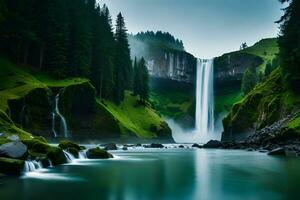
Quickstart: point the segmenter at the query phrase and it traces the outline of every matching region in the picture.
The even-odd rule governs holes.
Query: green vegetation
[[[94,0],[71,0],[49,1],[23,0],[1,0],[0,7],[0,52],[1,56],[5,56],[15,63],[22,64],[23,68],[39,70],[43,74],[46,73],[53,76],[57,79],[66,79],[72,77],[79,77],[88,78],[96,89],[97,94],[100,98],[104,98],[112,100],[118,104],[124,99],[124,91],[132,88],[132,65],[130,57],[130,52],[124,18],[120,12],[117,17],[115,32],[113,34],[113,27],[109,9],[106,5],[101,6]],[[52,83],[53,86],[65,83]],[[42,85],[35,87],[44,87]],[[45,78],[41,75],[41,79]]]
[[[134,95],[139,95],[140,97],[141,102],[145,102],[149,97],[149,75],[144,58],[142,58],[138,63],[135,57],[134,68],[134,83],[133,87],[134,87],[133,91]]]
[[[157,133],[151,131],[151,126],[155,126],[159,128],[163,125],[164,121],[150,106],[141,104],[138,99],[130,94],[130,92],[126,92],[126,97],[124,101],[119,105],[117,105],[112,102],[107,101],[99,102],[102,106],[114,116],[119,123],[123,136],[127,136],[131,134],[136,135],[141,138],[153,138],[157,137]],[[167,133],[171,133],[168,129],[163,132]]]
[[[290,91],[283,86],[282,81],[282,76],[279,67],[270,75],[266,81],[262,83],[257,85],[244,99],[234,105],[229,114],[223,121],[225,131],[224,138],[229,137],[234,137],[253,130],[260,129],[277,121],[281,119],[281,117],[287,115],[296,110],[300,107],[300,96],[295,95]]]
[[[255,86],[257,83],[257,81],[256,72],[252,72],[251,70],[247,69],[244,73],[242,81],[242,91],[245,95],[249,93]]]
[[[215,112],[216,114],[226,112],[226,113],[229,112],[232,106],[233,105],[237,102],[238,102],[243,99],[243,93],[237,90],[227,89],[229,90],[224,90],[223,89],[222,94],[218,94],[215,99]]]
[[[191,96],[180,91],[163,91],[163,92],[153,90],[155,91],[151,91],[150,96],[150,101],[156,110],[159,110],[160,113],[165,116],[173,119],[178,120],[182,118],[186,115],[193,111],[191,107],[193,106],[194,98]]]
[[[265,68],[267,64],[268,63],[272,62],[272,61],[276,56],[279,52],[279,48],[278,46],[277,39],[275,38],[267,38],[269,39],[264,39],[258,42],[252,46],[245,49],[240,52],[242,53],[246,53],[258,56],[263,59],[263,63],[258,67],[258,71],[260,71],[264,72]]]

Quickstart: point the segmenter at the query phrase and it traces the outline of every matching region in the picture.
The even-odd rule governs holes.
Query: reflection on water
[[[282,158],[270,157],[260,153],[239,151],[209,150],[191,150],[167,149],[165,150],[142,150],[130,152],[115,152],[116,158],[108,160],[78,160],[74,163],[27,174],[26,176],[18,179],[14,178],[0,180],[0,199],[26,199],[30,200],[41,199],[54,199],[75,200],[80,199],[145,200],[179,200],[218,199],[297,199],[300,176],[300,160],[292,158]]]

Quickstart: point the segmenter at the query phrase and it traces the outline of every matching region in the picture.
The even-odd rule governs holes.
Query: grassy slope
[[[252,54],[260,57],[265,61],[259,66],[258,70],[264,72],[266,66],[268,62],[271,62],[279,52],[279,48],[277,43],[277,39],[275,38],[267,38],[269,39],[264,39],[258,42],[252,46],[240,52]]]
[[[16,99],[20,98],[24,96],[34,89],[43,88],[47,89],[50,87],[65,87],[70,85],[82,83],[88,81],[87,79],[75,78],[68,79],[64,80],[55,80],[48,76],[40,74],[33,76],[31,72],[27,70],[17,66],[8,61],[4,59],[0,59],[0,97],[1,95],[0,102],[0,109],[4,111],[7,109],[7,100],[12,99]]]
[[[132,96],[129,92],[126,92],[126,96],[124,101],[118,106],[111,102],[107,101],[103,102],[98,102],[104,107],[118,120],[123,135],[125,136],[131,133],[133,133],[142,138],[152,138],[157,136],[149,130],[152,124],[159,126],[163,120],[154,110],[149,107],[145,107],[138,104],[137,98]]]
[[[252,46],[245,49],[237,52],[241,53],[246,53],[255,55],[260,57],[265,61],[258,67],[258,71],[260,71],[264,72],[264,70],[268,62],[271,62],[275,57],[279,50],[276,38],[271,38],[267,39],[264,39],[258,42]],[[239,90],[227,90],[222,92],[222,94],[218,94],[215,99],[215,112],[217,113],[228,112],[235,103],[238,102],[243,99],[243,95],[241,91]],[[234,53],[238,53],[236,52],[231,52]]]

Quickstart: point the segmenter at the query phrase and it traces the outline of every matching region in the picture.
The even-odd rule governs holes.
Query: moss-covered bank
[[[283,118],[291,113],[296,112],[300,107],[300,97],[294,94],[285,88],[281,75],[280,68],[279,68],[273,72],[266,81],[258,85],[242,100],[234,105],[231,110],[229,114],[223,121],[224,128],[224,132],[222,136],[222,140],[241,140],[254,133],[254,132],[272,124],[273,123]],[[288,130],[297,130],[297,120],[290,122],[288,126]]]

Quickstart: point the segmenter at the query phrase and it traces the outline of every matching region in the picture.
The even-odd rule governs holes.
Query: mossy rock
[[[60,142],[58,146],[63,149],[67,149],[72,148],[76,149],[77,151],[81,151],[79,150],[81,149],[79,145],[67,140],[64,140]]]
[[[31,156],[41,156],[46,155],[51,161],[53,165],[58,165],[66,163],[67,161],[64,154],[62,149],[58,147],[54,147],[40,141],[41,140],[35,139],[31,139],[33,140],[24,140],[23,143],[27,145]]]
[[[54,166],[57,165],[63,164],[67,162],[67,161],[62,149],[57,147],[49,147],[48,150],[47,155],[48,157],[51,161]]]
[[[71,117],[75,115],[88,115],[95,114],[96,110],[95,108],[96,104],[96,95],[95,88],[88,82],[83,82],[85,83],[75,85],[71,85],[65,88],[64,89],[62,95],[62,104],[59,106],[62,106],[62,111],[66,116],[69,115]]]
[[[87,157],[90,159],[106,159],[113,158],[113,155],[104,150],[103,150],[98,147],[97,148],[89,149],[87,152]]]
[[[79,152],[76,148],[70,147],[71,148],[67,148],[67,151],[72,154],[75,158],[79,158]]]
[[[20,175],[22,172],[23,171],[25,162],[22,160],[6,158],[0,157],[0,173],[11,175]]]

